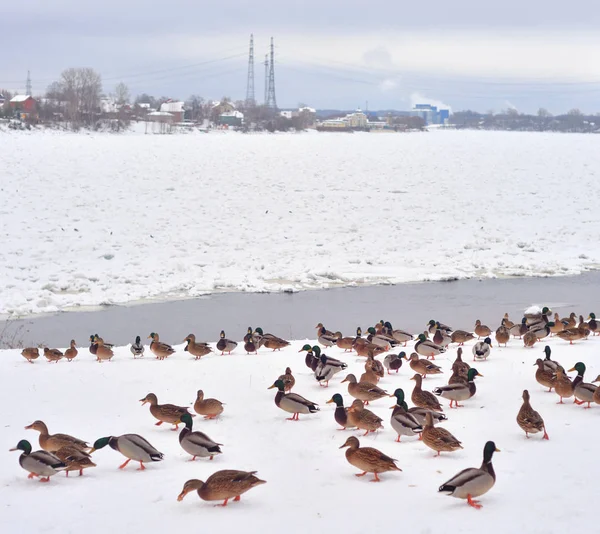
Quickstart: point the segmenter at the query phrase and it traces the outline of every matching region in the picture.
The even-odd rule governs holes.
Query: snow
[[[16,95],[9,101],[12,103],[19,103],[27,101],[29,98],[33,98],[29,95]]]
[[[183,112],[184,110],[184,102],[178,101],[180,102],[166,102],[162,104],[161,103],[160,111],[163,112]]]
[[[1,532],[117,532],[142,533],[201,529],[208,532],[221,530],[225,520],[229,531],[307,533],[337,529],[348,534],[376,530],[384,533],[400,527],[408,532],[441,532],[452,524],[452,530],[460,533],[501,532],[556,533],[594,522],[598,421],[600,405],[587,410],[569,400],[562,406],[535,381],[533,362],[543,355],[543,342],[528,350],[516,339],[506,348],[493,347],[489,361],[478,362],[477,394],[459,409],[448,409],[448,401],[441,401],[449,420],[442,424],[463,442],[464,450],[434,458],[434,453],[414,437],[394,443],[396,436],[389,423],[393,399],[374,401],[369,408],[384,419],[384,429],[375,435],[360,438],[362,446],[372,446],[397,459],[402,473],[384,473],[380,484],[370,483],[371,474],[360,479],[339,448],[353,431],[338,431],[328,399],[335,393],[342,393],[347,406],[351,402],[340,373],[327,389],[319,387],[297,351],[304,341],[295,341],[289,349],[276,353],[261,349],[258,355],[245,355],[241,343],[231,356],[212,355],[195,362],[181,347],[167,361],[157,361],[147,351],[145,359],[134,361],[127,347],[116,348],[114,361],[98,365],[84,347],[75,361],[50,364],[41,357],[31,366],[13,349],[0,352],[0,371],[4,379],[0,394],[3,416],[0,439],[5,450],[28,438],[37,450],[37,432],[22,429],[36,419],[45,420],[51,433],[64,432],[91,441],[109,434],[139,433],[165,454],[165,460],[139,472],[130,464],[123,472],[117,469],[124,459],[108,447],[93,454],[97,467],[86,470],[83,477],[54,476],[48,484],[29,479],[18,463],[18,453],[0,453],[0,499],[3,504],[0,525]],[[138,400],[150,392],[156,393],[160,402],[192,406],[198,388],[226,403],[224,415],[213,422],[194,417],[194,426],[222,444],[223,455],[192,463],[179,445],[176,432],[154,425],[154,419]],[[256,470],[267,484],[254,489],[226,508],[216,508],[191,494],[182,503],[175,500],[188,478],[205,478],[220,469]],[[493,457],[498,482],[490,492],[480,498],[483,508],[476,512],[463,501],[438,494],[437,488],[461,469],[480,465],[485,441],[493,440],[501,451]],[[290,365],[297,379],[294,391],[320,404],[320,413],[300,416],[300,422],[285,421],[289,415],[274,406],[274,391],[266,389]],[[597,360],[600,338],[592,338],[572,345],[558,339],[549,340],[553,357],[569,370],[578,360],[588,363],[586,381],[591,381],[600,371]],[[524,387],[530,390],[532,406],[544,417],[551,440],[543,441],[539,434],[527,439],[515,421]],[[397,375],[386,376],[379,385],[391,392],[402,386],[410,402],[412,372],[405,363]],[[437,360],[445,374],[426,378],[423,387],[429,390],[446,382],[456,350],[452,348]],[[333,348],[325,352],[348,362],[350,373],[361,374],[365,360]],[[472,349],[465,347],[467,362]]]
[[[363,132],[344,136],[323,133],[266,135],[226,133],[175,135],[16,132],[3,134],[0,161],[3,170],[0,215],[0,280],[2,284],[1,314],[28,314],[149,299],[187,298],[220,291],[292,291],[339,286],[480,277],[564,275],[599,268],[600,256],[600,215],[596,200],[599,154],[594,136],[526,133],[446,131],[406,135],[372,136]]]

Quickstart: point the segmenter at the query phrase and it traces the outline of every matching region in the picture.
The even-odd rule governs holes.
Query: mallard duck
[[[317,331],[317,339],[320,344],[324,346],[329,347],[335,345],[337,340],[342,337],[342,336],[337,333],[331,332],[324,327],[322,323],[318,323],[316,327]]]
[[[459,372],[465,376],[466,376],[467,372],[470,367],[470,365],[462,360],[462,355],[463,351],[462,347],[458,347],[457,351],[457,355],[455,360],[453,364],[453,370],[455,369],[454,365],[458,371]]]
[[[197,479],[192,479],[187,481],[177,499],[178,501],[182,501],[187,494],[196,490],[200,498],[205,501],[217,501],[224,500],[222,506],[227,506],[228,501],[233,498],[234,501],[240,501],[243,494],[255,487],[266,483],[266,481],[259,479],[255,476],[257,471],[248,472],[233,470],[222,470],[214,473],[204,482]]]
[[[375,356],[386,352],[386,348],[374,344],[369,342],[354,344],[354,349],[358,356],[367,357],[371,354]]]
[[[329,356],[322,354],[320,357],[319,363],[315,371],[314,370],[316,380],[318,381],[320,386],[325,381],[325,387],[328,387],[329,380],[337,373],[347,368],[347,364]]]
[[[550,346],[545,346],[544,351],[545,355],[545,359],[543,360],[544,368],[554,372],[560,365],[558,362],[551,360],[551,350]]]
[[[217,350],[221,351],[222,356],[226,351],[229,355],[236,348],[238,343],[232,340],[227,339],[224,331],[222,330],[220,333],[220,338],[216,345]]]
[[[574,389],[575,403],[579,405],[587,403],[587,408],[591,408],[591,402],[594,402],[594,394],[597,388],[591,383],[584,383],[583,381],[586,368],[585,364],[582,362],[578,362],[569,372],[577,371],[578,375],[574,380],[572,384]]]
[[[257,347],[260,347],[260,344],[262,340],[262,336],[258,333],[254,333],[253,329],[249,326],[247,329],[247,334],[243,337],[243,341],[246,342],[250,340],[254,341]]]
[[[40,447],[46,451],[53,453],[62,448],[68,446],[74,447],[85,452],[89,450],[89,444],[82,440],[66,434],[56,434],[50,435],[46,424],[43,421],[37,420],[24,428],[38,431],[40,433],[39,440]]]
[[[48,347],[44,347],[44,355],[49,362],[53,362],[58,363],[58,361],[64,357],[63,353],[60,350],[56,349],[49,349]]]
[[[480,360],[487,360],[491,352],[491,340],[488,336],[482,341],[476,342],[472,349],[473,355],[473,361]]]
[[[355,342],[360,336],[359,332],[361,332],[360,327],[357,330],[357,335],[354,337],[338,337],[335,342],[335,344],[338,348],[343,349],[345,353],[353,350]]]
[[[65,351],[64,356],[67,360],[67,361],[71,362],[77,355],[78,353],[75,340],[71,340],[69,348]]]
[[[496,477],[492,463],[492,459],[494,452],[500,452],[493,441],[489,441],[484,445],[483,456],[483,461],[480,468],[469,468],[461,471],[441,486],[438,491],[457,498],[466,499],[469,506],[479,509],[483,506],[477,501],[473,499],[485,494],[495,485]]]
[[[144,438],[137,434],[125,434],[120,436],[107,436],[96,440],[90,453],[103,448],[108,445],[114,450],[119,452],[128,459],[123,464],[118,467],[123,470],[131,460],[141,463],[139,470],[146,470],[144,463],[162,461],[164,456]]]
[[[390,471],[402,471],[395,464],[396,460],[384,454],[380,451],[374,448],[368,447],[360,447],[360,441],[355,437],[351,435],[339,449],[349,447],[345,454],[348,462],[363,472],[355,476],[361,477],[369,473],[373,473],[374,477],[373,482],[380,482],[378,474]]]
[[[554,322],[548,322],[546,323],[537,325],[530,327],[529,331],[534,333],[539,341],[549,336],[552,332],[552,326],[554,326]]]
[[[206,419],[213,419],[220,415],[224,410],[222,402],[214,398],[205,399],[203,390],[197,390],[197,397],[193,407],[195,412],[202,416]]]
[[[557,337],[569,342],[571,345],[575,341],[583,339],[587,336],[586,331],[586,327],[580,326],[574,327],[566,328],[560,332],[556,333]]]
[[[579,319],[578,329],[582,329],[584,333],[584,337],[586,338],[590,335],[591,331],[588,327],[588,325],[585,321],[583,317],[580,314]]]
[[[549,393],[555,386],[556,382],[555,371],[547,368],[544,363],[544,360],[538,358],[533,366],[537,366],[538,368],[535,375],[536,381],[541,385],[549,388],[548,391]]]
[[[442,369],[438,366],[427,360],[423,359],[419,359],[417,353],[412,353],[410,357],[407,359],[412,370],[418,373],[424,377],[429,374],[439,374],[443,373]]]
[[[428,391],[422,390],[422,376],[417,373],[410,379],[415,381],[416,383],[411,396],[411,400],[415,406],[435,411],[444,411],[435,395]]]
[[[295,393],[285,393],[285,383],[281,380],[276,380],[274,384],[267,389],[277,388],[277,393],[275,397],[275,402],[276,406],[285,411],[294,415],[286,420],[292,420],[299,421],[299,413],[306,414],[315,413],[320,410],[317,404]]]
[[[258,346],[263,346],[274,351],[278,351],[290,345],[291,343],[281,338],[269,333],[264,334],[262,328],[258,327],[260,328],[256,328],[254,334],[260,336],[260,342]]]
[[[521,323],[515,325],[509,329],[510,334],[517,338],[521,339],[524,335],[528,332],[529,328],[527,324],[527,319],[523,316]]]
[[[398,354],[399,355],[393,354],[388,354],[384,359],[383,364],[386,370],[388,375],[391,374],[391,370],[395,370],[398,374],[398,370],[402,367],[403,359],[406,359],[406,353],[403,351]]]
[[[524,346],[528,348],[532,348],[538,340],[537,336],[536,336],[535,332],[529,331],[527,331],[522,337],[524,344]]]
[[[171,404],[165,404],[159,405],[157,397],[154,393],[148,393],[144,398],[140,399],[142,406],[149,402],[150,406],[150,412],[158,421],[154,426],[160,426],[164,422],[169,423],[176,426],[171,430],[176,431],[178,430],[178,425],[182,422],[180,417],[184,414],[189,412],[187,407],[182,407]]]
[[[279,380],[283,381],[285,387],[284,390],[286,393],[290,392],[293,388],[295,384],[295,379],[290,368],[288,367],[287,367],[284,374],[279,376],[278,379]]]
[[[451,342],[458,343],[460,347],[466,343],[476,338],[471,332],[469,332],[462,330],[457,330],[452,333],[451,338]]]
[[[255,343],[254,340],[251,335],[247,338],[247,339],[244,344],[244,349],[248,355],[252,353],[257,354],[258,344]]]
[[[143,344],[141,342],[141,338],[140,336],[136,336],[134,343],[132,343],[130,347],[130,351],[135,359],[139,356],[139,357],[143,357],[144,355],[145,348]]]
[[[102,361],[110,361],[114,355],[112,348],[104,344],[104,341],[100,338],[96,337],[95,339],[97,344],[96,353],[97,362],[102,363]]]
[[[593,400],[596,404],[600,404],[600,387],[597,387],[593,395]],[[592,382],[595,383],[600,382],[600,375],[598,375],[598,377]]]
[[[575,312],[571,312],[568,317],[561,318],[560,320],[563,325],[565,328],[569,328],[577,326],[577,316]]]
[[[351,429],[349,428],[356,428],[356,426],[350,422],[348,415],[349,408],[345,408],[343,403],[343,399],[341,395],[337,393],[333,395],[331,399],[326,402],[328,404],[333,403],[337,404],[334,413],[334,419],[342,428],[337,430]]]
[[[90,339],[90,344],[89,351],[92,355],[96,356],[97,351],[97,347],[98,345],[95,340],[95,336],[96,335],[92,334],[89,339]]]
[[[543,439],[549,440],[548,435],[546,431],[544,421],[538,412],[534,410],[530,403],[530,396],[528,390],[524,390],[522,395],[523,403],[517,415],[516,419],[519,426],[526,434],[526,438],[529,438],[529,433],[534,434],[543,431]]]
[[[468,384],[468,380],[467,373],[469,372],[456,363],[453,363],[452,368],[452,374],[448,380],[448,384],[461,384],[465,385]]]
[[[460,441],[455,438],[449,431],[441,427],[435,427],[434,428],[432,414],[427,412],[425,425],[422,432],[422,440],[428,447],[437,452],[438,457],[442,451],[447,452],[452,452],[463,448]]]
[[[498,327],[498,328],[495,333],[495,338],[499,347],[502,343],[506,347],[508,342],[510,339],[510,333],[508,328],[503,324]]]
[[[372,412],[364,407],[363,401],[356,399],[348,409],[348,419],[352,425],[361,430],[365,430],[365,437],[369,432],[374,432],[383,427],[382,424],[382,419]]]
[[[563,330],[564,326],[561,321],[559,316],[557,312],[554,315],[554,320],[552,325],[550,328],[551,334],[555,334]]]
[[[415,344],[414,349],[418,354],[425,356],[429,358],[435,359],[435,356],[440,354],[446,351],[446,349],[428,340],[423,333],[418,336],[419,341]]]
[[[390,397],[396,397],[396,404],[390,408],[393,410],[390,420],[391,425],[398,435],[396,442],[401,442],[401,435],[408,436],[420,435],[423,429],[421,422],[417,418],[417,417],[409,412],[408,407],[404,399],[404,391],[399,387]]]
[[[501,323],[502,324],[508,329],[512,328],[512,327],[516,324],[509,319],[509,314],[507,313],[505,313]]]
[[[212,352],[212,349],[208,343],[204,342],[196,342],[196,338],[194,334],[189,334],[183,341],[188,343],[183,350],[188,352],[198,360]]]
[[[412,333],[399,329],[394,329],[390,322],[384,322],[384,333],[389,336],[390,336],[399,343],[403,344],[404,347],[406,347],[407,343],[415,338]]]
[[[574,388],[573,384],[570,379],[565,373],[563,367],[558,367],[556,371],[555,392],[560,396],[560,400],[557,404],[563,404],[563,398],[569,398],[574,395]]]
[[[383,364],[378,360],[374,359],[374,355],[371,351],[368,356],[364,366],[366,371],[370,371],[377,375],[379,378],[383,378],[385,375],[385,368]]]
[[[79,476],[82,476],[84,469],[97,466],[91,459],[90,454],[74,447],[66,446],[55,452],[55,456],[59,458],[66,466],[65,470],[67,478],[69,476],[69,472],[74,471],[79,471]]]
[[[538,306],[533,306],[524,312],[524,316],[527,325],[529,325],[540,321],[543,315],[549,315],[552,311],[546,306],[540,309]]]
[[[104,340],[98,334],[94,334],[94,340],[96,343],[100,342],[107,347],[112,348],[115,346],[113,343],[109,343]]]
[[[365,371],[360,377],[359,382],[367,382],[376,385],[379,383],[380,379],[381,378],[372,371],[370,369],[369,371]]]
[[[589,314],[588,323],[588,327],[594,336],[596,335],[600,335],[600,330],[598,327],[598,323],[596,319],[595,312],[594,314],[593,312]]]
[[[33,363],[33,360],[39,358],[39,349],[36,347],[27,347],[29,348],[25,348],[21,351],[21,355],[30,363]]]
[[[430,334],[434,334],[436,329],[440,329],[445,331],[446,333],[451,334],[453,330],[452,328],[447,325],[444,324],[439,322],[432,319],[428,323],[428,330]]]
[[[214,456],[222,453],[220,447],[222,444],[214,442],[204,433],[197,431],[192,431],[193,423],[191,415],[184,413],[181,417],[181,421],[185,426],[179,434],[179,441],[182,449],[192,456],[191,461],[195,461],[196,457],[207,458],[212,461]]]
[[[459,404],[459,401],[463,401],[473,397],[476,392],[475,378],[476,376],[483,377],[475,368],[470,368],[467,373],[467,384],[462,384],[458,383],[452,384],[446,386],[436,387],[433,391],[434,394],[450,400],[450,408],[452,408],[452,403],[454,402],[456,408],[464,406]]]
[[[354,374],[348,374],[342,383],[348,382],[348,392],[351,396],[364,402],[368,405],[370,401],[373,401],[388,396],[388,393],[374,384],[366,382],[358,382]]]
[[[151,339],[150,348],[151,352],[155,355],[157,359],[162,360],[166,359],[176,351],[169,345],[160,341],[159,334],[153,331],[148,337],[148,339]]]
[[[368,332],[367,341],[377,346],[382,348],[386,352],[399,343],[396,340],[390,336],[380,333],[379,335],[374,327],[369,327],[367,331]]]
[[[446,348],[452,341],[452,336],[445,331],[441,329],[437,329],[433,335],[432,341],[437,345]]]
[[[31,444],[26,440],[20,440],[16,447],[10,449],[10,451],[15,451],[20,450],[22,453],[19,458],[19,463],[23,469],[29,472],[28,478],[40,477],[40,482],[49,482],[50,478],[58,472],[65,469],[66,465],[55,455],[43,450],[32,452]]]

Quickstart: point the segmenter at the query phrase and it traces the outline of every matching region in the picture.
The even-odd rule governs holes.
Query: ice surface
[[[1,313],[27,314],[153,298],[161,299],[191,297],[218,291],[278,291],[350,285],[481,277],[573,274],[600,266],[600,211],[596,208],[599,154],[595,136],[496,132],[441,132],[405,135],[283,134],[279,135],[199,134],[163,136],[16,132],[3,134],[1,152],[0,257]]]
[[[262,348],[257,355],[246,356],[241,346],[230,356],[212,355],[195,362],[178,345],[176,354],[162,362],[149,355],[134,362],[127,346],[118,348],[113,362],[97,364],[84,347],[75,362],[51,364],[41,358],[31,366],[15,351],[0,351],[2,423],[0,461],[0,532],[102,533],[108,531],[138,533],[196,530],[210,532],[227,531],[300,533],[341,531],[348,534],[371,531],[442,532],[449,528],[460,533],[502,532],[559,533],[579,525],[594,524],[599,405],[587,410],[568,401],[556,406],[557,396],[544,390],[535,380],[533,362],[543,355],[543,342],[528,350],[516,339],[506,348],[493,347],[489,361],[476,363],[483,378],[477,379],[477,394],[456,411],[442,401],[449,420],[443,425],[463,442],[464,450],[434,458],[434,453],[415,438],[403,438],[399,444],[389,422],[393,400],[388,398],[373,402],[370,408],[384,419],[384,431],[360,438],[362,446],[373,446],[397,459],[402,473],[385,473],[379,485],[354,476],[358,471],[346,462],[343,450],[337,449],[350,434],[360,436],[358,432],[338,431],[328,398],[340,391],[348,405],[351,399],[338,374],[327,389],[319,387],[297,350],[305,342],[296,342],[287,350],[275,354]],[[28,438],[37,449],[37,432],[22,429],[36,419],[45,420],[51,433],[65,432],[90,441],[109,434],[140,433],[166,455],[164,460],[139,473],[131,463],[123,472],[116,468],[124,459],[108,447],[93,454],[98,467],[87,470],[83,477],[55,475],[47,485],[27,478],[27,473],[18,466],[18,454],[6,451],[21,439]],[[223,454],[214,459],[191,462],[179,445],[176,432],[154,425],[154,418],[138,400],[150,392],[157,393],[159,402],[192,405],[198,388],[226,403],[223,417],[211,422],[195,416],[195,427],[223,445]],[[253,490],[226,508],[216,508],[192,495],[178,503],[176,499],[186,479],[206,479],[214,470],[231,469],[256,470],[268,483]],[[461,469],[481,464],[483,444],[493,439],[502,452],[494,455],[497,485],[480,499],[484,509],[473,510],[463,501],[438,494],[438,487]],[[295,391],[320,405],[321,411],[294,422],[284,420],[289,415],[274,406],[274,392],[266,388],[290,365],[296,377]],[[550,340],[554,358],[569,370],[578,360],[588,363],[586,378],[590,382],[600,371],[597,361],[600,337],[570,345],[559,339]],[[527,439],[515,421],[524,387],[530,390],[532,405],[543,415],[551,440],[543,442],[539,434]],[[405,364],[396,375],[386,376],[379,384],[390,392],[401,386],[409,399],[413,385],[410,368]],[[423,387],[429,390],[446,382],[456,350],[452,347],[445,357],[436,358],[445,374],[425,379]],[[334,348],[325,352],[348,362],[350,372],[361,374],[364,360]],[[465,360],[470,362],[471,348],[465,347]]]

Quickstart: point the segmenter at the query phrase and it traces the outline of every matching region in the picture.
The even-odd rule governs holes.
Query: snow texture
[[[2,168],[0,226],[3,245],[0,249],[1,314],[28,314],[152,299],[187,298],[220,291],[291,291],[349,285],[504,276],[547,276],[579,273],[600,266],[600,212],[597,208],[598,162],[597,140],[594,136],[527,133],[447,131],[417,134],[315,134],[247,135],[240,134],[128,135],[20,132],[3,134],[0,164]]]

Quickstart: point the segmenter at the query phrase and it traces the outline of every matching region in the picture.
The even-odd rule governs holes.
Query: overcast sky
[[[109,93],[120,80],[128,85],[133,95],[143,92],[184,99],[193,94],[216,99],[226,95],[238,100],[245,97],[249,33],[255,34],[255,83],[257,100],[262,103],[264,90],[264,58],[271,34],[275,39],[277,104],[289,108],[303,102],[316,108],[364,108],[368,103],[369,109],[409,109],[414,102],[439,102],[454,109],[498,110],[514,107],[521,111],[534,111],[542,105],[555,114],[576,107],[588,112],[600,112],[600,0],[492,0],[425,0],[407,5],[396,1],[318,0],[269,0],[204,2],[175,0],[157,6],[142,0],[87,2],[80,0],[24,0],[3,3],[0,21],[0,87],[24,92],[27,69],[31,70],[34,95],[39,94],[68,66],[90,66],[102,73],[104,90]]]

